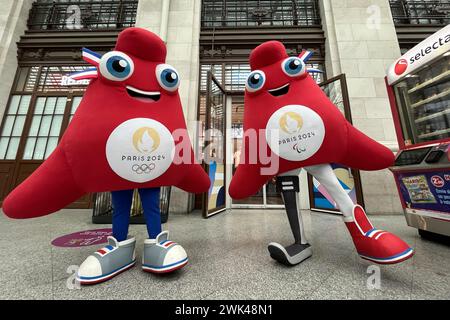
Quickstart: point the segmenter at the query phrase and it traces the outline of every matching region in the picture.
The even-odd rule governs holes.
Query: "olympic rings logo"
[[[140,164],[142,165],[134,164],[132,167],[132,171],[138,174],[147,174],[151,172],[151,171],[155,169],[155,165],[156,164],[152,163],[148,165],[146,164]]]

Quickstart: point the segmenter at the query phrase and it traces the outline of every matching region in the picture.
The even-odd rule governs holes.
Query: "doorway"
[[[284,204],[280,194],[276,189],[276,185],[274,180],[271,180],[254,195],[243,199],[232,199],[232,208],[283,208]],[[243,134],[243,127],[244,95],[233,95],[232,112],[232,123],[231,128],[232,132],[231,134],[233,143],[232,144],[233,156],[232,173],[234,174],[240,159],[241,149]]]
[[[226,210],[226,199],[227,195],[226,184],[226,146],[225,131],[227,127],[226,114],[226,101],[227,96],[221,84],[213,75],[210,71],[207,72],[207,79],[205,100],[205,122],[202,128],[202,133],[200,134],[203,158],[203,166],[210,179],[210,187],[207,193],[203,193],[202,204],[202,209],[203,217],[207,218],[223,211]]]

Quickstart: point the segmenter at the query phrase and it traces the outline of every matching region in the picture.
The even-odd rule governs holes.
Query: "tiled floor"
[[[266,245],[272,241],[290,245],[291,236],[284,210],[233,210],[205,220],[198,214],[182,215],[172,215],[165,227],[171,231],[172,239],[183,245],[188,253],[191,262],[183,269],[173,274],[161,276],[153,275],[142,272],[139,265],[106,283],[79,289],[68,289],[68,266],[78,265],[98,247],[68,248],[59,248],[51,246],[50,241],[59,236],[77,231],[108,226],[90,224],[90,210],[64,210],[59,213],[37,219],[17,221],[8,219],[2,214],[0,218],[0,299],[7,299],[437,299],[450,299],[450,247],[445,245],[421,239],[414,228],[407,227],[403,216],[371,216],[372,221],[378,228],[393,231],[416,249],[416,256],[402,264],[391,266],[380,266],[380,289],[368,289],[367,282],[371,274],[367,273],[370,263],[358,258],[346,229],[340,217],[319,213],[303,212],[306,231],[314,253],[312,257],[295,267],[286,267],[273,261],[268,254]],[[132,225],[129,233],[136,235],[138,242],[137,253],[139,262],[146,232],[144,225]]]

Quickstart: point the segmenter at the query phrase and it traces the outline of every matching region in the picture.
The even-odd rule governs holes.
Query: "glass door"
[[[341,74],[321,83],[320,86],[322,89],[333,103],[342,113],[351,124],[352,122],[349,100],[348,95],[345,75]],[[364,207],[359,171],[358,170],[349,168],[342,165],[333,163],[331,166],[340,183],[355,204],[357,203]],[[309,196],[311,210],[339,213],[339,210],[335,202],[318,180],[308,174]]]
[[[203,216],[206,218],[216,214],[226,209],[225,198],[226,200],[226,172],[225,153],[226,147],[225,143],[226,115],[225,105],[226,103],[226,95],[224,90],[214,76],[208,70],[208,78],[206,96],[206,113],[204,137],[203,149],[204,159],[204,166],[206,171],[209,176],[211,185],[209,190],[203,197]]]

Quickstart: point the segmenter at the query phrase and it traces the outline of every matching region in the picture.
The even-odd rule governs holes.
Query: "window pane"
[[[24,68],[19,68],[18,73],[18,79],[17,84],[15,90],[18,91],[23,91],[25,85],[26,79],[30,69],[29,67],[22,67]]]
[[[45,104],[44,114],[53,114],[53,111],[54,113],[57,98],[55,97],[49,97],[48,99],[47,97],[46,106]]]
[[[13,126],[15,117],[13,116],[6,116],[1,135],[4,136],[10,136],[12,131]]]
[[[8,137],[2,137],[4,138],[0,138],[0,159],[5,159],[6,151],[8,145],[9,139]]]
[[[18,114],[26,115],[28,112],[30,102],[31,98],[30,94],[25,96],[22,96],[22,98],[20,102],[20,105],[18,109]]]
[[[56,146],[58,142],[59,136],[61,130],[67,99],[67,97],[38,97],[36,100],[35,110],[26,142],[23,159],[41,160],[49,156]]]
[[[45,106],[46,98],[44,97],[39,97],[36,101],[35,109],[34,114],[43,114],[44,106]]]
[[[20,139],[21,138],[11,138],[10,141],[6,156],[6,159],[9,160],[14,160],[16,156],[17,151]]]
[[[57,101],[55,110],[55,114],[64,114],[65,109],[66,105],[67,98],[65,97],[61,97],[57,99]]]
[[[54,116],[50,132],[50,136],[59,137],[59,135],[63,118],[63,116],[61,115],[56,115],[58,116]]]
[[[82,99],[82,97],[74,97],[73,99],[71,111],[71,115],[73,115],[76,111]]]
[[[32,67],[30,73],[29,73],[25,88],[24,92],[25,91],[30,92],[33,92],[36,84],[38,72],[39,72],[39,67],[35,66],[37,67]]]
[[[32,122],[29,134],[29,136],[37,136],[42,116],[38,115],[40,116],[34,116]]]
[[[49,155],[53,152],[56,147],[58,143],[58,138],[54,137],[48,139],[47,149],[45,155],[45,159],[47,159]]]
[[[34,152],[33,159],[38,160],[43,159],[44,157],[47,139],[48,138],[38,138],[36,144],[35,150]]]
[[[51,115],[44,115],[42,119],[40,128],[38,136],[48,136],[50,128],[52,117]]]
[[[23,159],[28,160],[33,158],[33,152],[36,141],[36,138],[28,138],[27,141],[25,148],[24,155],[23,154]]]
[[[25,120],[26,116],[17,116],[16,119],[14,127],[12,134],[13,136],[17,136],[20,137],[22,133]]]
[[[20,100],[21,96],[15,95],[16,96],[12,96],[12,98],[10,102],[10,105],[8,110],[8,114],[16,114],[18,109],[18,107]]]
[[[69,121],[69,122],[72,121],[73,116],[76,111],[77,110],[82,99],[82,97],[74,97],[73,100],[71,110],[71,115]]]

